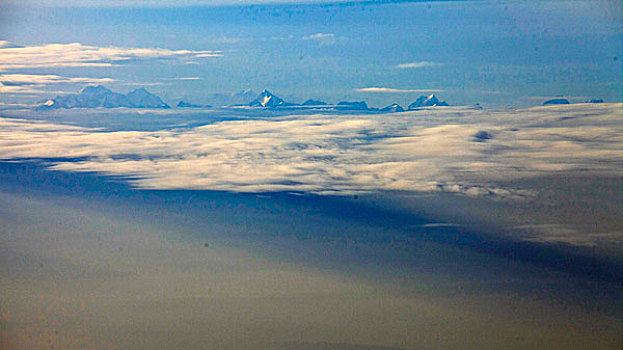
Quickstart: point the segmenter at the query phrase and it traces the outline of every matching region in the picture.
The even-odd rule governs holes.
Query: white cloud
[[[315,41],[323,45],[334,44],[337,40],[337,38],[335,34],[331,33],[316,33],[311,35],[303,36],[302,39],[305,40],[310,40]]]
[[[291,40],[294,39],[294,35],[291,34],[287,36],[274,36],[270,38],[270,40],[277,41]]]
[[[401,89],[381,87],[369,87],[365,88],[356,89],[355,91],[360,92],[364,92],[385,93],[424,93],[441,92],[445,91],[441,89]]]
[[[154,86],[168,86],[173,85],[173,83],[153,82],[122,82],[121,85],[128,86],[137,86],[141,87]]]
[[[42,90],[39,88],[32,85],[5,85],[0,82],[0,93],[5,94],[14,94],[33,95],[37,95],[47,93],[47,91]]]
[[[218,43],[227,44],[233,44],[241,42],[243,40],[239,37],[234,37],[222,36],[220,37],[215,39],[214,42]]]
[[[0,48],[5,48],[14,47],[18,47],[14,45],[11,42],[3,40],[0,40]]]
[[[623,117],[621,104],[558,106],[554,108],[536,108],[513,112],[489,112],[461,107],[405,112],[398,117],[392,114],[354,115],[297,115],[277,118],[225,121],[184,130],[132,131],[109,132],[15,119],[0,118],[0,159],[35,158],[87,158],[79,162],[54,160],[53,169],[69,171],[84,171],[133,178],[132,183],[139,188],[173,189],[203,189],[250,192],[275,191],[293,191],[342,194],[379,190],[440,191],[505,198],[531,195],[530,191],[494,186],[495,181],[568,172],[577,172],[619,175],[623,162]],[[485,142],[477,142],[474,135],[483,129],[494,136]]]
[[[81,67],[108,67],[121,64],[131,60],[170,59],[186,61],[198,58],[223,56],[221,52],[215,51],[172,50],[157,48],[136,48],[102,47],[83,45],[79,43],[69,44],[47,44],[39,46],[19,47],[0,47],[0,71],[34,68]]]
[[[87,84],[91,83],[95,84],[110,83],[116,82],[116,80],[109,78],[68,77],[64,77],[56,75],[42,75],[20,74],[0,74],[0,93],[8,94],[33,95],[37,95],[55,93],[64,93],[57,91],[53,92],[48,89],[42,89],[47,86],[45,85],[66,83],[70,84],[74,83],[83,84]]]
[[[443,65],[441,63],[426,61],[419,61],[417,62],[412,62],[400,64],[397,65],[396,68],[405,69],[413,69],[420,68],[435,67]]]
[[[335,38],[335,34],[331,33],[317,33],[313,34],[306,36],[303,37],[304,40],[318,40],[330,38]]]
[[[0,74],[0,83],[7,85],[42,85],[62,83],[106,83],[115,82],[115,79],[107,78],[70,77],[64,77],[56,75],[40,75],[18,74]]]
[[[476,90],[474,91],[480,94],[489,95],[498,95],[502,94],[502,92],[498,90]]]

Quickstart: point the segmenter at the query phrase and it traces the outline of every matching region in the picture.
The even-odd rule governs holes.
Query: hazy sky
[[[252,5],[238,0],[84,1],[72,0],[0,1],[0,348],[23,349],[338,349],[342,350],[471,349],[621,349],[623,269],[622,169],[623,165],[623,33],[620,1],[373,1],[293,3],[258,0]],[[394,113],[257,108],[203,109],[62,108],[40,111],[30,106],[60,94],[75,93],[88,84],[101,84],[121,93],[145,86],[174,106],[181,98],[194,104],[208,103],[210,94],[267,88],[291,102],[364,100],[374,108],[396,102],[406,107],[420,95],[434,92],[453,106]],[[544,100],[559,96],[577,102],[599,98],[611,103],[540,106]]]
[[[32,1],[24,5],[4,1],[0,6],[0,39],[5,41],[0,49],[1,102],[31,102],[62,92],[75,92],[88,83],[101,83],[122,93],[143,85],[172,103],[183,97],[199,103],[212,93],[266,88],[297,103],[312,97],[334,102],[344,99],[362,99],[375,106],[393,103],[408,104],[422,93],[435,92],[451,104],[481,103],[502,106],[538,105],[550,97],[563,96],[574,101],[599,98],[612,102],[621,101],[621,60],[623,56],[620,1],[541,1],[388,2],[384,4],[346,3],[205,6],[189,7],[200,2],[150,2],[164,7],[145,7],[145,1],[80,2],[81,7],[74,1],[51,2]],[[47,44],[71,44],[51,47]],[[103,6],[115,3],[122,7]]]

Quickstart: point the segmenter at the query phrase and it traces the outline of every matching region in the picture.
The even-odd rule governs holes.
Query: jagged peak
[[[128,93],[128,95],[132,94],[133,95],[137,94],[144,95],[152,95],[148,90],[143,87],[136,89]]]
[[[102,92],[108,93],[113,92],[102,85],[88,85],[86,86],[80,90],[80,94],[85,94],[104,93]]]

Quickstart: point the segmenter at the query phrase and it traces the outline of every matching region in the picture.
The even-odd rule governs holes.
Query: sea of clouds
[[[575,105],[542,107],[508,112],[491,112],[469,107],[436,108],[390,114],[337,115],[333,114],[306,114],[223,121],[191,128],[170,128],[154,131],[110,131],[44,121],[44,112],[39,120],[0,117],[0,160],[47,159],[52,170],[88,172],[125,178],[138,188],[159,189],[198,189],[243,192],[289,191],[322,194],[348,194],[381,190],[422,191],[442,191],[507,198],[530,196],[534,189],[516,189],[494,184],[524,177],[571,172],[618,176],[623,168],[623,104],[579,104]]]

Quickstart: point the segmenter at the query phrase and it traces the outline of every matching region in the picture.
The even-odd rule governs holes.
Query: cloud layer
[[[0,47],[0,71],[4,71],[20,69],[41,68],[76,67],[108,67],[135,60],[164,59],[190,60],[200,58],[221,56],[222,52],[214,51],[172,50],[157,48],[130,48],[89,46],[78,43],[62,44],[49,44],[37,46],[15,47],[5,43]]]
[[[75,77],[64,77],[56,75],[40,75],[18,74],[0,74],[0,83],[6,86],[38,85],[54,84],[59,83],[108,83],[116,81],[110,78],[97,78]]]
[[[403,69],[413,69],[420,68],[435,67],[443,65],[441,63],[425,61],[418,61],[416,62],[412,62],[400,64],[397,65],[396,68]]]
[[[159,189],[202,189],[251,192],[276,191],[295,191],[344,194],[364,191],[387,190],[460,192],[469,195],[493,195],[499,197],[530,196],[530,192],[492,185],[495,181],[572,171],[618,175],[623,165],[623,116],[621,104],[559,106],[511,112],[490,113],[480,110],[459,107],[406,112],[397,114],[355,115],[307,115],[228,121],[188,129],[152,131],[124,131],[112,132],[17,119],[0,118],[0,159],[45,158],[66,158],[53,161],[52,168],[57,170],[90,172],[131,178],[136,187]],[[475,136],[485,130],[491,138],[483,139]]]
[[[41,75],[19,74],[0,74],[0,93],[15,94],[41,94],[47,92],[40,89],[47,85],[54,84],[82,84],[89,83],[98,84],[115,82],[115,79],[107,78],[70,77],[64,77],[56,75]]]
[[[306,36],[303,37],[303,40],[320,40],[333,39],[335,38],[335,34],[331,33],[317,33],[313,34]]]
[[[442,92],[445,90],[437,89],[402,89],[382,87],[369,87],[365,88],[356,89],[355,91],[360,92],[365,92],[386,93],[425,93],[438,92]]]

